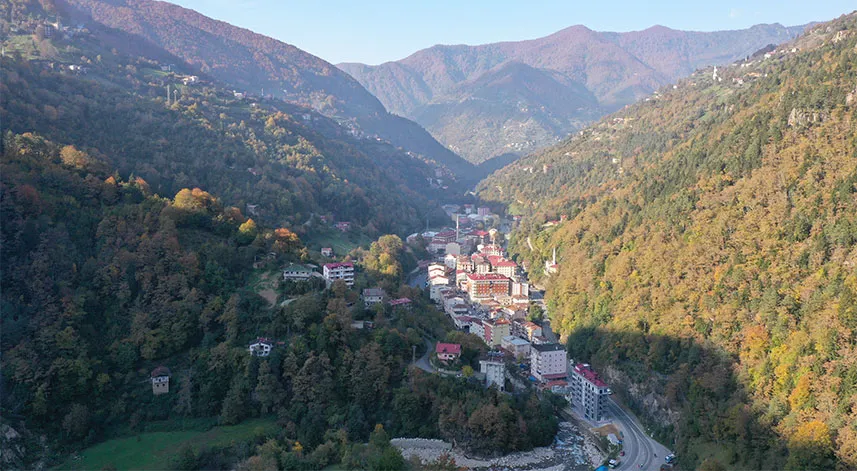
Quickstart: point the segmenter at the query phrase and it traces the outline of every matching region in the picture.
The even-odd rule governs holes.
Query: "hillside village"
[[[555,335],[540,323],[547,313],[541,292],[531,288],[525,268],[509,258],[505,246],[506,236],[496,228],[510,230],[513,222],[491,212],[489,207],[470,204],[447,204],[442,207],[456,225],[412,234],[405,239],[408,245],[425,247],[429,257],[419,262],[418,268],[411,274],[411,283],[427,292],[428,297],[459,331],[479,338],[487,348],[478,358],[479,371],[473,373],[485,385],[505,392],[508,388],[533,386],[560,394],[567,398],[579,416],[595,424],[605,420],[606,399],[612,392],[588,364],[573,364],[567,357],[565,346],[558,343]],[[361,267],[349,256],[337,258],[332,247],[321,247],[321,257],[334,260],[320,265],[289,263],[282,268],[282,283],[306,283],[316,279],[318,289],[331,289],[338,281],[351,290],[356,286],[355,277]],[[414,303],[411,298],[390,296],[384,289],[376,286],[359,289],[360,307],[370,313],[380,306],[385,313],[399,310],[410,311]],[[453,365],[461,366],[462,344],[434,341],[432,358],[438,363],[429,371],[461,375]],[[267,357],[277,345],[277,340],[260,337],[248,346],[250,355]],[[372,329],[375,323],[370,320],[353,320],[350,326],[355,329]],[[325,218],[336,231],[346,232],[352,229],[347,221],[334,222]],[[546,274],[556,273],[559,267],[555,257],[544,264]]]

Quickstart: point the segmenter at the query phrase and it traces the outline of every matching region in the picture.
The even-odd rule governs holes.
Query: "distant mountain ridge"
[[[382,104],[356,81],[329,63],[286,43],[202,15],[192,10],[164,2],[149,0],[57,0],[57,7],[74,18],[91,20],[123,33],[102,38],[120,51],[141,54],[149,45],[167,51],[196,71],[245,91],[281,97],[291,102],[313,108],[360,132],[387,140],[398,147],[418,153],[461,174],[472,173],[472,166],[440,144],[416,124],[388,113]]]
[[[404,59],[375,66],[347,63],[336,65],[356,79],[392,112],[413,119],[428,129],[435,138],[470,161],[477,164],[508,153],[522,155],[552,144],[607,113],[645,97],[658,88],[705,66],[731,62],[744,57],[769,44],[777,44],[797,36],[806,26],[785,27],[774,23],[734,31],[698,32],[681,31],[659,26],[628,33],[598,32],[581,25],[572,26],[548,36],[532,40],[471,46],[461,45],[440,45],[419,51]],[[498,76],[504,72],[504,87],[496,88]],[[545,85],[548,76],[554,83],[550,86],[534,87],[534,81]],[[564,92],[557,92],[557,86],[565,87]]]

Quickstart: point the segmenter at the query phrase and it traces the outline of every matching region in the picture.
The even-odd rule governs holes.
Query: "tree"
[[[527,319],[532,322],[538,322],[542,321],[544,313],[540,305],[536,303],[531,303],[529,306]]]
[[[63,419],[62,426],[68,437],[74,440],[78,440],[84,438],[90,430],[90,415],[89,410],[85,405],[79,404],[73,404],[70,410]]]
[[[788,442],[789,454],[786,466],[787,470],[826,470],[835,468],[835,458],[832,448],[832,441],[827,424],[818,420],[813,420],[799,425]]]
[[[239,243],[244,244],[248,244],[252,242],[256,237],[258,233],[258,229],[256,223],[252,218],[248,218],[245,222],[240,225],[238,229],[239,237]]]
[[[83,168],[87,166],[90,160],[88,155],[84,152],[80,151],[73,146],[69,145],[63,147],[60,153],[60,158],[65,165],[77,168]]]
[[[270,411],[274,410],[274,408],[279,402],[283,394],[282,387],[276,377],[271,370],[268,361],[263,361],[259,368],[257,384],[255,391],[257,401],[261,404],[261,413],[266,414]]]
[[[232,384],[223,402],[220,417],[221,423],[229,425],[238,423],[246,416],[246,407],[245,392],[240,379],[237,378],[232,381]]]

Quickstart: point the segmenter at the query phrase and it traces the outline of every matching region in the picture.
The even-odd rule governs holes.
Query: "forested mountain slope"
[[[689,469],[854,469],[857,465],[857,115],[857,14],[814,27],[793,42],[728,67],[701,71],[606,119],[560,145],[501,169],[480,185],[480,197],[507,203],[511,212],[525,215],[512,246],[536,273],[555,247],[559,249],[560,273],[540,279],[547,284],[552,325],[568,339],[572,356],[593,362],[630,391],[626,399],[646,414],[666,439],[674,438],[681,463]],[[543,224],[563,216],[566,222]]]
[[[337,66],[353,76],[380,100],[390,111],[413,119],[424,126],[439,140],[472,162],[478,163],[503,155],[523,155],[553,144],[607,113],[645,97],[657,88],[689,74],[699,67],[727,63],[746,56],[762,47],[787,41],[802,31],[804,27],[785,27],[776,24],[755,26],[744,30],[709,32],[680,31],[660,26],[627,33],[597,32],[578,24],[546,37],[524,41],[496,43],[476,46],[440,45],[419,51],[404,59],[375,66],[345,63]],[[461,129],[474,130],[465,134]]]
[[[203,74],[245,92],[269,95],[312,108],[360,132],[388,140],[396,146],[421,154],[463,176],[472,176],[473,167],[433,139],[424,129],[409,120],[389,114],[381,103],[356,81],[332,65],[293,46],[226,23],[208,18],[194,11],[164,2],[148,0],[57,0],[55,9],[73,21],[86,23],[100,40],[122,52],[154,58],[153,50],[172,57],[181,68],[197,74]],[[107,28],[94,28],[95,23]]]
[[[438,206],[429,199],[439,191],[431,188],[427,179],[434,176],[434,167],[389,145],[373,140],[354,138],[335,122],[310,110],[277,100],[235,96],[220,84],[203,79],[185,85],[186,74],[160,71],[160,63],[148,57],[128,56],[103,43],[97,35],[82,34],[71,38],[33,39],[26,35],[11,35],[7,45],[23,45],[21,58],[8,57],[3,61],[2,106],[0,113],[5,129],[20,133],[37,131],[50,139],[106,154],[122,175],[132,174],[144,178],[155,193],[169,197],[183,188],[198,186],[215,194],[246,212],[249,204],[255,218],[301,231],[304,223],[319,223],[322,215],[336,221],[349,221],[373,236],[388,233],[404,233],[424,224],[426,217],[444,217]],[[164,98],[168,86],[172,92],[169,102]]]

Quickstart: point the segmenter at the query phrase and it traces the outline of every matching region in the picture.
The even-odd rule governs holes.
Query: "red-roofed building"
[[[343,221],[335,223],[337,224],[334,226],[342,232],[345,232],[351,229],[351,223],[346,221]]]
[[[325,279],[327,287],[330,287],[336,280],[343,280],[349,288],[354,285],[354,267],[352,263],[346,262],[341,263],[328,263],[323,266],[323,278]]]
[[[479,274],[472,273],[467,275],[467,291],[471,301],[475,301],[485,299],[489,299],[495,296],[505,296],[509,295],[511,283],[510,279],[502,275],[493,273]]]
[[[436,353],[439,360],[446,362],[450,361],[454,361],[460,356],[461,352],[461,344],[437,343],[436,348]]]
[[[400,298],[389,301],[389,305],[392,307],[400,307],[410,311],[412,304],[412,300],[406,297],[403,298]]]
[[[504,252],[501,246],[493,244],[489,244],[483,246],[480,251],[483,254],[487,256],[495,255],[498,256],[503,256]]]
[[[591,368],[589,364],[580,363],[574,366],[570,380],[570,388],[573,405],[581,411],[587,419],[597,422],[603,420],[607,401],[610,391],[608,387]]]

